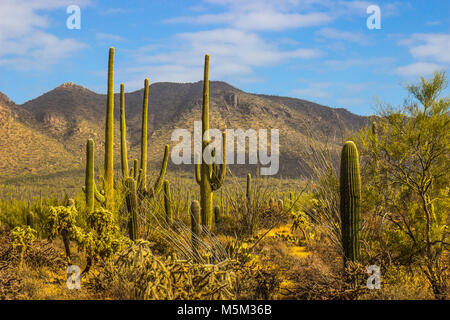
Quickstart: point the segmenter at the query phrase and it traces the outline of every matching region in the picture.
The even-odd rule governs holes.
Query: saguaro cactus
[[[105,175],[104,179],[105,185],[105,195],[106,205],[108,209],[114,209],[114,155],[113,151],[114,145],[114,97],[114,56],[115,50],[112,46],[109,51],[108,79],[107,100],[107,108],[105,132]]]
[[[221,208],[219,206],[215,206],[214,209],[214,219],[216,224],[220,223],[221,222],[222,214]]]
[[[136,180],[138,179],[139,169],[139,163],[138,159],[134,159],[133,163],[133,167],[134,179]]]
[[[350,261],[354,262],[359,260],[360,250],[359,244],[360,210],[361,184],[358,149],[357,148],[353,141],[347,141],[343,147],[341,157],[340,180],[340,208],[342,236],[342,241],[344,252],[344,261]]]
[[[85,188],[85,193],[86,207],[89,213],[93,211],[94,209],[95,182],[94,179],[95,179],[94,174],[95,176],[94,165],[94,142],[91,138],[87,142],[87,154],[86,165]]]
[[[201,207],[198,201],[194,199],[191,203],[190,207],[191,229],[192,235],[191,233],[192,239],[192,249],[194,257],[198,257],[198,247],[200,239],[201,233],[201,224],[200,226],[201,220]]]
[[[249,172],[247,175],[246,192],[247,207],[249,210],[251,203],[251,198],[252,186],[251,187],[252,180],[251,175]]]
[[[138,203],[137,192],[136,181],[131,178],[127,178],[125,181],[126,193],[126,198],[127,208],[129,215],[129,221],[128,225],[129,229],[129,236],[131,240],[136,241],[138,234],[138,226],[137,209]]]
[[[169,181],[165,180],[164,183],[164,204],[166,216],[166,222],[167,222],[169,226],[171,226],[173,222],[173,214],[172,201],[171,196],[170,185]]]
[[[34,229],[35,225],[35,217],[33,212],[31,211],[29,211],[26,217],[26,222],[27,226],[31,227],[30,228]]]
[[[123,179],[127,179],[129,171],[128,166],[127,151],[126,132],[125,109],[125,99],[124,84],[121,84],[120,89],[120,123],[121,145],[121,159],[122,173]]]
[[[197,182],[200,186],[200,201],[201,207],[202,225],[211,231],[212,223],[212,216],[213,192],[221,187],[226,175],[226,135],[224,131],[223,135],[222,162],[218,167],[216,164],[208,164],[203,160],[203,156],[205,149],[210,142],[208,133],[209,127],[209,54],[205,55],[203,93],[202,116],[202,134],[203,138],[202,145],[202,163],[201,164],[196,164],[195,173]]]
[[[142,190],[146,191],[147,162],[147,156],[148,140],[147,136],[148,132],[148,107],[149,85],[149,81],[147,77],[144,82],[144,93],[142,114],[141,137],[141,159],[139,175],[138,182],[138,187]]]

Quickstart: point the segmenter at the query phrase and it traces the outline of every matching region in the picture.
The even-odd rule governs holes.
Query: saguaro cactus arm
[[[195,163],[195,175],[196,181],[199,185],[201,182],[201,165],[199,163]],[[199,156],[199,155],[197,154],[196,156],[198,160]]]
[[[134,180],[137,180],[138,179],[139,171],[139,164],[138,159],[134,159],[133,164],[133,173],[134,177],[133,175]]]
[[[165,147],[164,157],[162,163],[159,175],[154,185],[153,189],[155,193],[159,193],[159,192],[161,189],[165,176],[167,169],[169,154],[169,146],[168,143]]]
[[[226,174],[226,132],[223,132],[222,134],[223,140],[222,138],[223,143],[222,150],[222,162],[218,167],[216,163],[209,167],[211,172],[210,175],[208,175],[211,186],[212,191],[218,190],[223,184]]]

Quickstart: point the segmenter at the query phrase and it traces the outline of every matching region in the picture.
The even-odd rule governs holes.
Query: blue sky
[[[407,94],[402,85],[419,79],[419,75],[430,76],[434,70],[448,70],[450,65],[450,0],[375,1],[325,0],[207,0],[189,1],[137,0],[133,1],[103,0],[0,0],[0,90],[17,103],[22,103],[54,88],[64,82],[71,81],[97,92],[105,92],[108,48],[113,45],[116,49],[116,90],[122,81],[129,92],[142,88],[145,76],[151,81],[192,82],[201,80],[204,53],[211,54],[211,79],[225,81],[245,91],[296,97],[335,107],[343,107],[355,113],[367,115],[374,113],[377,100],[399,105]],[[66,7],[75,3],[81,7],[81,30],[71,30],[66,27]],[[366,25],[368,5],[379,5],[381,12],[381,29],[369,30]]]

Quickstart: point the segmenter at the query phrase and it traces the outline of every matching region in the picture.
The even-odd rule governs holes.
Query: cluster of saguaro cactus
[[[147,190],[147,133],[149,84],[148,79],[145,79],[144,98],[142,116],[141,145],[141,156],[140,169],[138,159],[134,159],[132,169],[128,168],[126,133],[125,110],[125,102],[124,83],[120,87],[120,116],[121,160],[123,183],[126,188],[126,202],[128,211],[130,215],[130,238],[135,239],[137,235],[137,219],[138,201],[144,198],[151,198],[160,191],[163,183],[167,167],[169,152],[169,146],[165,145],[165,151],[162,166],[159,176],[151,190]],[[95,184],[94,159],[94,140],[88,139],[87,146],[86,177],[84,190],[86,195],[86,207],[90,213],[94,210],[95,199],[109,210],[114,210],[114,140],[113,136],[114,130],[114,58],[115,51],[114,48],[110,48],[109,52],[108,73],[107,107],[106,114],[105,139],[105,160],[103,184],[104,189],[100,193]]]
[[[148,141],[147,135],[148,133],[148,118],[149,84],[148,78],[146,78],[144,82],[144,93],[142,115],[141,138],[141,151],[140,168],[138,159],[133,159],[133,166],[129,171],[127,155],[126,130],[125,111],[125,104],[124,85],[121,83],[121,102],[120,111],[121,151],[122,175],[124,179],[130,177],[136,181],[139,198],[148,197],[152,197],[156,194],[159,193],[162,187],[167,167],[169,154],[169,145],[166,145],[160,173],[153,187],[149,191],[147,184],[147,163]]]
[[[121,154],[122,176],[125,181],[130,180],[126,184],[126,197],[134,200],[132,201],[127,201],[127,207],[130,217],[130,235],[137,236],[134,230],[138,228],[137,217],[138,206],[141,200],[151,198],[160,192],[165,176],[169,155],[169,146],[166,145],[160,173],[153,187],[149,191],[147,188],[147,163],[148,141],[147,135],[148,133],[148,112],[149,90],[149,81],[147,77],[144,82],[144,93],[142,113],[141,140],[141,153],[140,168],[138,159],[133,159],[133,167],[129,170],[127,154],[126,129],[125,112],[125,100],[124,85],[121,83],[120,106],[120,122],[121,144]]]
[[[360,251],[359,242],[359,232],[361,184],[359,160],[358,151],[356,145],[351,141],[347,141],[342,148],[340,174],[340,208],[343,250],[344,250],[344,262],[350,261],[354,262],[359,260]]]
[[[215,161],[213,164],[209,164],[202,160],[200,164],[195,164],[195,174],[196,180],[200,187],[201,222],[201,224],[211,231],[213,214],[213,191],[218,190],[222,185],[226,175],[226,133],[223,132],[222,163],[218,166]],[[203,138],[202,145],[202,159],[206,147],[210,144],[208,131],[209,129],[209,55],[205,55],[203,93],[202,116],[202,134]]]
[[[84,190],[86,197],[86,206],[89,212],[92,212],[94,208],[94,198],[109,209],[114,209],[114,159],[113,146],[114,140],[113,138],[114,126],[114,58],[115,50],[111,47],[109,51],[108,72],[107,106],[106,114],[105,135],[105,158],[103,184],[104,189],[100,193],[95,184],[94,159],[94,143],[91,138],[87,142],[86,176]]]

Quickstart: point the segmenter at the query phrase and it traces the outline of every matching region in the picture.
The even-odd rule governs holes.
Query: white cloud
[[[450,64],[450,34],[438,34],[414,34],[408,38],[400,40],[398,44],[407,46],[412,57],[419,61],[403,66],[401,66],[395,69],[395,73],[401,76],[408,76],[429,75],[436,71],[448,68]]]
[[[297,48],[289,50],[281,50],[276,44],[267,42],[256,33],[228,28],[196,32],[182,33],[175,36],[173,47],[164,47],[162,52],[158,51],[139,49],[134,53],[135,59],[140,66],[123,70],[127,73],[142,76],[142,71],[149,72],[158,72],[158,80],[169,81],[200,81],[202,77],[203,56],[207,53],[211,55],[211,79],[218,79],[223,80],[228,77],[238,77],[245,81],[251,81],[255,76],[253,72],[255,67],[268,67],[287,62],[293,59],[312,59],[321,56],[321,50],[306,48]]]
[[[328,13],[322,12],[316,12],[300,13],[296,10],[300,1],[287,1],[283,0],[275,1],[254,1],[216,0],[206,0],[211,4],[226,6],[227,10],[221,13],[207,14],[203,14],[196,16],[185,16],[168,19],[163,22],[168,23],[190,23],[204,25],[215,25],[219,24],[242,30],[277,31],[322,25],[331,21],[332,19]]]
[[[395,69],[395,73],[402,76],[417,76],[422,75],[424,76],[432,74],[435,71],[437,71],[443,68],[443,67],[437,64],[433,63],[421,62],[416,62],[418,63],[413,63],[408,65],[399,67]]]
[[[61,39],[47,31],[50,25],[50,19],[41,11],[48,10],[53,10],[59,8],[64,8],[72,4],[86,5],[90,2],[87,0],[80,0],[76,1],[64,0],[2,0],[0,11],[0,64],[17,69],[28,69],[43,68],[69,56],[86,45],[74,39]]]
[[[450,34],[414,34],[410,39],[410,52],[413,57],[419,59],[431,59],[439,62],[446,63],[450,63]]]
[[[318,13],[299,14],[297,13],[285,13],[273,11],[252,11],[250,12],[229,12],[218,14],[207,14],[196,17],[179,17],[165,20],[166,23],[191,23],[208,25],[213,24],[225,24],[231,27],[246,30],[273,31],[279,31],[283,30],[321,25],[332,20],[327,14],[318,12]]]

